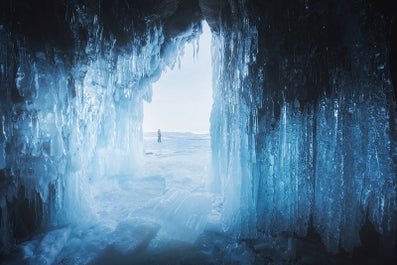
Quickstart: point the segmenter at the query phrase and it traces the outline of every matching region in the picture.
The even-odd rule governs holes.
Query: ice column
[[[361,244],[360,232],[365,232],[365,224],[372,225],[389,248],[396,229],[396,129],[395,102],[388,63],[389,44],[387,30],[379,32],[379,28],[388,28],[389,22],[386,17],[370,12],[371,8],[364,3],[354,6],[347,2],[341,2],[350,13],[340,14],[335,6],[325,16],[320,6],[309,6],[305,9],[302,1],[293,6],[287,1],[282,1],[277,5],[248,3],[248,1],[227,1],[220,15],[220,29],[214,37],[213,50],[215,63],[214,68],[214,105],[211,117],[211,129],[214,171],[213,188],[224,196],[223,222],[225,230],[239,237],[253,237],[257,231],[274,236],[286,232],[291,235],[306,236],[309,228],[314,228],[329,251],[338,252],[341,248],[349,252]],[[246,9],[258,11],[259,20],[255,15],[248,16]],[[309,31],[311,38],[304,35]]]
[[[239,19],[242,23],[229,25],[225,23],[219,34],[214,35],[212,47],[213,58],[214,98],[214,103],[211,115],[211,134],[212,152],[214,172],[212,188],[223,196],[224,200],[223,207],[223,219],[224,229],[236,236],[247,237],[252,237],[256,235],[256,215],[255,210],[256,194],[253,188],[254,179],[253,170],[256,155],[255,146],[255,137],[258,104],[260,103],[260,93],[255,94],[253,88],[256,81],[250,78],[251,65],[255,63],[257,46],[257,33],[256,28],[252,26],[244,12]]]

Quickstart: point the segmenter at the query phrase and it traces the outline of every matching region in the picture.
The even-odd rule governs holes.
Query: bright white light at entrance
[[[175,67],[174,70],[163,73],[161,78],[157,83],[153,84],[153,95],[151,103],[144,103],[144,115],[143,130],[147,132],[151,131],[155,131],[159,128],[163,131],[208,133],[210,124],[209,120],[212,104],[212,81],[211,54],[210,50],[211,42],[211,33],[207,23],[203,21],[203,34],[200,34],[198,59],[193,60],[193,46],[188,44],[185,48],[185,54],[181,60],[181,68]]]

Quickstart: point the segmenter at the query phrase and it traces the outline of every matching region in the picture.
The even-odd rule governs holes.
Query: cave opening
[[[211,174],[210,117],[212,105],[212,81],[211,34],[210,29],[206,21],[202,21],[202,32],[197,38],[188,43],[178,52],[180,56],[173,67],[165,69],[159,80],[152,84],[152,97],[144,101],[143,117],[143,144],[144,154],[142,160],[142,174],[147,178],[155,177],[160,178],[164,181],[168,193],[180,192],[193,194],[198,191],[207,192]],[[180,218],[189,218],[187,215]],[[199,217],[205,219],[204,215]],[[178,199],[183,200],[183,196]]]
[[[202,32],[197,39],[185,45],[183,52],[178,60],[172,69],[168,67],[163,73],[158,81],[152,84],[153,90],[151,100],[144,101],[144,109],[143,132],[156,132],[158,128],[162,128],[162,131],[169,132],[184,132],[208,134],[210,129],[210,116],[212,104],[212,73],[211,50],[211,34],[210,29],[206,21],[202,21]]]
[[[157,77],[149,80],[143,91],[144,95],[139,103],[141,107],[133,110],[133,117],[129,112],[127,102],[115,105],[124,112],[114,115],[110,115],[97,125],[100,130],[97,140],[95,168],[87,172],[86,183],[80,183],[88,194],[83,196],[83,208],[87,209],[86,215],[90,225],[94,224],[100,233],[106,227],[115,231],[129,229],[133,226],[148,232],[150,236],[155,235],[154,241],[176,241],[193,243],[209,224],[219,228],[220,209],[213,210],[213,202],[221,203],[220,195],[209,192],[212,174],[211,158],[210,116],[212,104],[212,81],[211,32],[207,23],[202,21],[196,37],[172,48],[165,53],[174,54],[176,60],[170,65],[166,65],[156,82]],[[86,72],[83,85],[86,96],[85,108],[98,109],[97,92],[102,76],[94,69]],[[125,89],[120,98],[131,100],[133,92]],[[79,222],[79,229],[85,229],[86,222]],[[120,68],[116,75],[123,75],[124,68]],[[158,138],[157,130],[161,130],[161,142]],[[148,239],[137,236],[136,241]],[[109,127],[113,129],[114,133],[109,133]],[[115,241],[121,240],[116,234]],[[134,126],[142,128],[135,131]],[[130,58],[124,54],[120,57]]]

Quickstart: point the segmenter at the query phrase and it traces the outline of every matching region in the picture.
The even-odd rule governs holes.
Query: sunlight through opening
[[[189,44],[185,46],[184,56],[180,60],[180,69],[177,65],[173,70],[169,69],[167,72],[163,73],[159,81],[153,84],[153,95],[151,103],[144,102],[144,111],[143,132],[155,132],[159,127],[162,131],[173,132],[182,132],[203,133],[208,134],[210,125],[209,119],[212,105],[212,82],[211,53],[210,49],[211,45],[211,33],[208,25],[204,20],[203,25],[203,32],[200,36],[199,43],[199,50],[195,59],[194,56],[194,46]]]
[[[207,191],[211,167],[211,148],[209,131],[210,127],[210,116],[212,105],[212,84],[211,47],[211,33],[208,25],[203,22],[203,32],[200,36],[199,43],[195,45],[199,52],[194,56],[194,45],[185,45],[184,54],[180,61],[180,65],[164,73],[159,81],[153,85],[152,103],[144,103],[144,119],[143,123],[144,139],[144,150],[142,179],[142,183],[150,183],[150,187],[143,189],[148,194],[148,188],[159,187],[163,191],[160,202],[155,208],[156,213],[154,218],[162,224],[158,236],[193,243],[204,230],[208,223],[220,221],[212,215],[212,204],[217,197]],[[162,131],[161,142],[157,134],[158,128]],[[152,194],[158,194],[157,190]]]

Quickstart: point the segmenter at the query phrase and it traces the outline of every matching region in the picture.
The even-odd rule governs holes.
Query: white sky
[[[203,34],[200,35],[198,57],[194,62],[193,55],[193,44],[186,44],[184,55],[181,61],[181,68],[176,64],[173,70],[169,69],[163,73],[159,81],[153,84],[153,95],[151,103],[144,102],[144,115],[143,128],[144,132],[155,131],[159,128],[163,131],[174,132],[185,132],[208,133],[210,124],[209,120],[212,104],[212,78],[211,55],[210,49],[211,43],[211,33],[207,23],[203,21]]]

